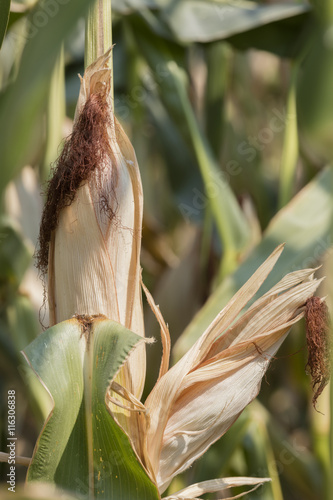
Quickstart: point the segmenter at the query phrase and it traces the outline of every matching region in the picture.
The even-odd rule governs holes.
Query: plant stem
[[[279,207],[281,208],[291,200],[293,193],[293,186],[298,157],[298,136],[297,121],[296,98],[296,87],[299,63],[297,60],[292,63],[291,77],[287,101],[287,120],[286,124],[281,163],[280,180]]]
[[[89,8],[86,20],[85,43],[85,69],[99,57],[103,55],[112,45],[112,15],[111,0],[96,0]],[[111,84],[112,103],[113,101],[113,65],[112,54],[110,60],[112,86]]]

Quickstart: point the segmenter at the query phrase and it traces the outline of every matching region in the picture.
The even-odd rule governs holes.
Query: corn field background
[[[332,264],[333,158],[333,8],[330,0],[308,3],[303,2],[192,0],[112,0],[113,18],[114,110],[133,143],[140,167],[144,194],[144,214],[141,262],[144,279],[171,330],[174,362],[185,353],[216,315],[265,258],[279,243],[286,242],[284,253],[260,291],[261,295],[289,271],[324,264],[318,274],[328,276],[320,294],[330,296],[330,279]],[[0,180],[1,202],[0,227],[0,451],[6,451],[7,390],[16,389],[17,454],[30,457],[48,409],[47,396],[19,353],[48,325],[48,312],[43,299],[44,290],[33,260],[43,203],[42,191],[65,137],[70,135],[80,83],[78,75],[84,73],[85,17],[90,0],[0,0],[0,37],[4,37],[0,53]],[[330,388],[326,388],[318,403],[318,413],[312,406],[311,380],[305,372],[307,357],[304,323],[296,325],[271,364],[258,398],[247,408],[229,431],[194,465],[170,484],[169,494],[193,482],[224,476],[270,476],[273,481],[247,496],[248,500],[328,500],[333,496],[331,405]],[[157,378],[161,351],[160,342],[147,347],[147,395]],[[159,325],[145,303],[146,334],[159,339]],[[0,463],[0,471],[5,499],[7,463]],[[24,483],[26,468],[18,465],[18,481]]]

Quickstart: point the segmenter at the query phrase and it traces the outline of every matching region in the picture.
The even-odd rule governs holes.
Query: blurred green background
[[[325,264],[318,274],[330,275],[332,239],[333,181],[331,162],[333,154],[333,3],[327,0],[311,4],[303,2],[192,0],[112,0],[113,18],[115,112],[132,140],[141,170],[145,200],[142,257],[143,277],[170,328],[176,361],[200,335],[235,292],[278,244],[286,241],[285,252],[259,293],[263,293],[285,274],[299,268]],[[84,73],[84,27],[89,0],[0,0],[0,182],[1,202],[0,225],[0,451],[6,451],[7,389],[17,390],[17,454],[30,456],[50,404],[46,393],[26,367],[20,352],[41,332],[41,322],[48,326],[47,307],[43,304],[43,286],[34,267],[33,256],[43,201],[42,190],[64,139],[70,132],[79,90],[78,73]],[[304,323],[294,329],[270,367],[258,400],[248,407],[230,431],[209,450],[188,472],[175,479],[169,488],[169,494],[190,483],[218,477],[237,475],[270,476],[273,481],[248,496],[252,500],[315,500],[332,498],[330,391],[326,389],[319,402],[320,414],[311,409],[311,382],[304,369],[307,360]],[[148,348],[147,394],[156,380],[161,349],[159,342]],[[159,338],[159,328],[149,308],[145,306],[146,334]],[[1,479],[6,480],[7,464],[0,464]],[[19,481],[24,481],[25,469],[18,466]],[[322,294],[330,293],[328,279]]]

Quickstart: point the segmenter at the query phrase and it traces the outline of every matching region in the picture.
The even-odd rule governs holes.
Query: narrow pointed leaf
[[[286,242],[284,252],[275,267],[259,291],[257,297],[265,293],[286,274],[301,268],[317,266],[319,260],[332,245],[331,230],[331,222],[333,214],[333,206],[330,189],[333,177],[333,168],[329,167],[323,171],[312,181],[282,210],[273,218],[260,243],[240,266],[235,273],[225,279],[212,295],[181,336],[174,348],[174,355],[178,359],[188,350],[237,291],[249,278],[269,253],[281,242]]]
[[[40,481],[50,483],[62,488],[94,498],[127,500],[131,499],[154,500],[159,498],[157,490],[136,458],[128,438],[114,421],[107,409],[105,399],[107,389],[112,379],[126,359],[130,350],[142,339],[119,324],[105,319],[95,320],[89,332],[85,331],[77,319],[75,318],[50,328],[25,349],[24,355],[41,381],[45,385],[54,401],[54,407],[46,422],[38,440],[28,472],[28,482]]]
[[[188,83],[187,75],[182,66],[183,62],[183,53],[175,50],[172,53],[172,47],[148,31],[146,26],[137,21],[132,23],[133,32],[142,55],[146,60],[154,75],[159,89],[160,97],[175,124],[180,130],[186,141],[190,144],[198,164],[206,191],[206,199],[202,192],[195,195],[190,205],[180,204],[178,208],[183,215],[188,219],[192,213],[200,213],[203,209],[203,205],[197,205],[197,196],[204,197],[205,205],[210,204],[217,228],[224,247],[224,272],[230,272],[236,267],[239,254],[247,247],[250,237],[250,232],[248,224],[235,196],[230,187],[225,175],[218,164],[207,140],[200,128],[188,95]]]
[[[64,0],[60,2],[54,2],[54,7],[49,6],[52,11],[48,10],[47,2],[39,1],[30,14],[27,21],[27,34],[23,41],[27,40],[22,56],[19,70],[15,82],[0,95],[0,148],[2,155],[2,170],[0,180],[0,192],[2,192],[5,186],[29,160],[37,148],[36,139],[36,131],[40,123],[39,119],[46,103],[46,99],[50,81],[50,76],[63,41],[71,31],[80,16],[84,14],[92,0],[73,0],[69,2]],[[15,149],[12,146],[13,129],[16,137]]]
[[[2,216],[0,220],[0,276],[1,274],[3,285],[6,281],[12,287],[18,287],[31,261],[33,249],[26,239],[23,238],[18,226],[14,220],[7,216]]]
[[[120,13],[124,14],[128,14],[134,11],[140,11],[146,8],[159,8],[161,4],[165,3],[169,0],[163,0],[165,1],[159,0],[112,0],[112,9]]]
[[[252,29],[281,20],[300,15],[309,10],[309,6],[305,4],[287,4],[265,5],[256,2],[240,1],[236,3],[195,0],[185,0],[182,2],[173,2],[169,9],[165,9],[172,29],[179,40],[186,42],[206,42],[219,39],[224,39],[236,34],[247,32]]]

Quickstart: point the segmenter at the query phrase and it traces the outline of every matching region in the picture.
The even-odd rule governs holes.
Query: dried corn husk
[[[145,439],[145,446],[142,459],[150,469],[151,476],[155,477],[160,493],[164,492],[173,477],[186,469],[226,432],[243,410],[258,394],[262,379],[273,356],[285,338],[292,325],[304,316],[304,306],[309,297],[313,295],[321,280],[314,279],[314,269],[306,269],[288,274],[274,287],[251,306],[246,313],[239,317],[243,308],[254,296],[272,269],[284,248],[281,244],[259,268],[220,313],[194,345],[175,366],[161,376],[145,402],[146,412],[150,417],[140,423]],[[199,488],[187,489],[169,498],[197,498]],[[165,338],[167,330],[157,307],[152,303]],[[200,493],[216,491],[208,488],[217,487],[220,483],[210,484]],[[165,347],[163,357],[168,357],[169,349]],[[167,362],[163,359],[161,366],[165,366]]]
[[[109,51],[87,69],[81,81],[81,85],[72,134],[67,141],[59,158],[48,188],[47,199],[43,215],[39,240],[38,265],[42,272],[48,271],[48,293],[51,324],[56,324],[75,315],[89,315],[102,314],[144,337],[144,330],[140,280],[140,258],[143,196],[139,169],[134,150],[124,131],[113,115],[110,96],[111,72],[108,66]],[[145,346],[141,344],[130,356],[131,361],[122,368],[117,380],[137,398],[141,398],[145,377]],[[126,428],[126,411],[118,411],[118,416]]]

